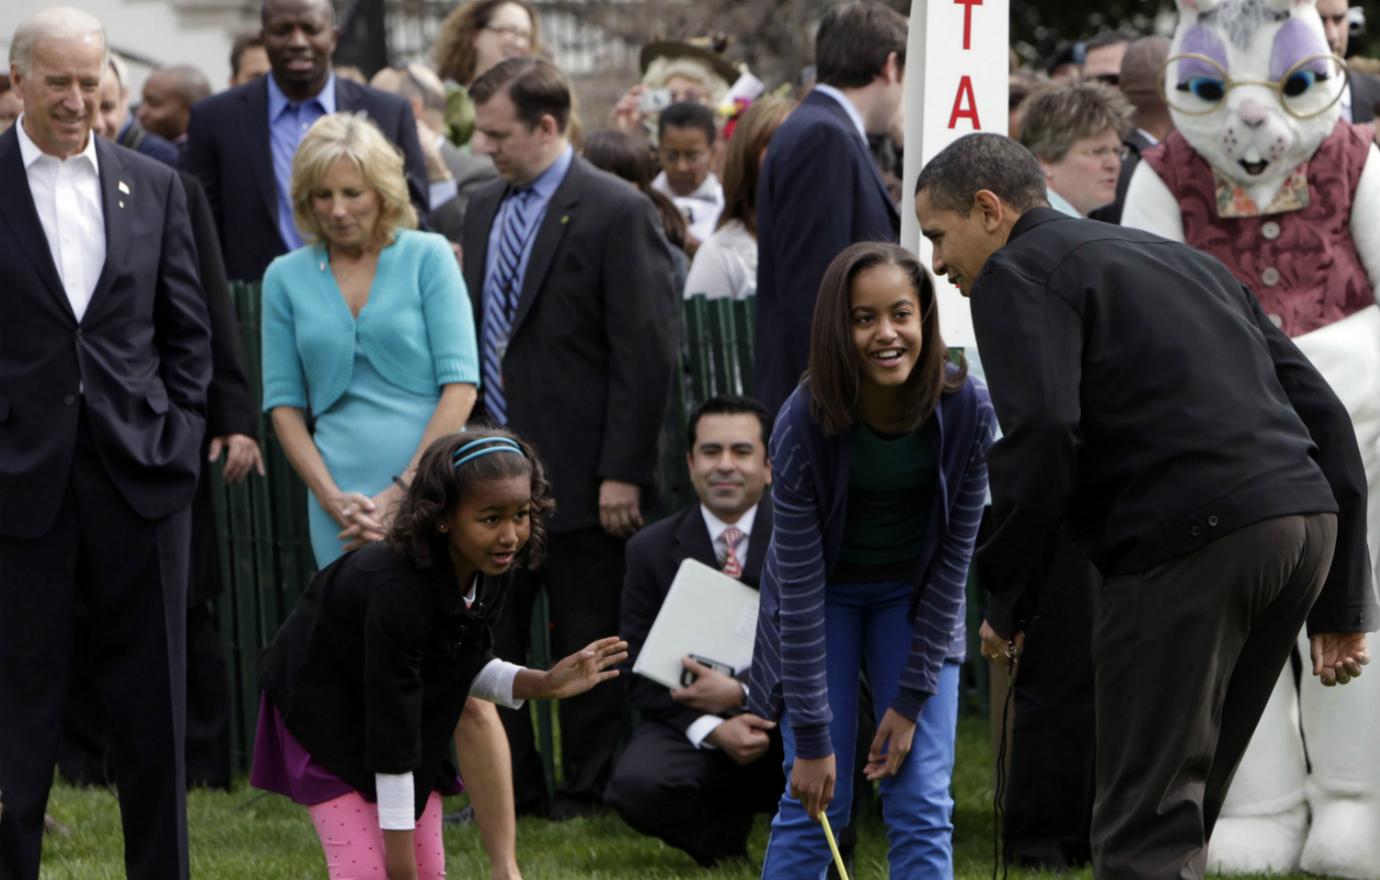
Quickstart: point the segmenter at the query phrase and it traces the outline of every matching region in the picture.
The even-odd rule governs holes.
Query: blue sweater
[[[773,429],[770,446],[773,475],[774,528],[761,581],[761,601],[750,682],[750,710],[768,719],[778,718],[784,702],[801,758],[820,758],[833,753],[827,726],[832,718],[826,683],[824,628],[824,592],[840,553],[855,427],[829,438],[811,416],[808,383],[802,383],[785,402]],[[917,570],[914,598],[914,638],[892,709],[914,721],[927,697],[936,691],[938,675],[946,659],[963,657],[963,613],[967,575],[987,490],[987,455],[996,422],[986,387],[971,375],[957,392],[943,395],[924,429],[938,465],[939,487]]]
[[[281,406],[307,408],[322,414],[344,393],[351,381],[357,343],[377,371],[395,385],[420,394],[434,394],[443,384],[479,382],[478,355],[472,308],[460,270],[449,243],[438,234],[399,229],[392,244],[382,249],[368,300],[357,319],[351,314],[331,271],[324,244],[308,245],[275,259],[264,277],[262,295],[263,410]]]

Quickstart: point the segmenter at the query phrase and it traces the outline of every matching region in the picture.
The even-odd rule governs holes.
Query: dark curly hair
[[[530,537],[516,559],[518,565],[534,567],[545,557],[546,541],[544,519],[554,508],[544,467],[532,448],[523,440],[510,432],[496,429],[466,431],[442,437],[433,442],[423,454],[412,482],[399,507],[386,539],[395,551],[409,558],[419,568],[431,567],[438,553],[443,559],[447,552],[446,538],[438,526],[479,483],[527,475],[531,480]],[[476,441],[494,438],[510,439],[522,449],[522,457],[508,452],[478,456],[457,468],[452,464],[456,449]]]

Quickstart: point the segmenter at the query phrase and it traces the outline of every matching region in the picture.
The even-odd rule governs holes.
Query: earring
[[[448,531],[448,525],[444,524],[437,525],[440,532],[445,533]]]

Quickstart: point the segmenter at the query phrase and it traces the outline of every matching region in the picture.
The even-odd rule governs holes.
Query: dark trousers
[[[190,521],[186,510],[153,522],[139,517],[107,476],[83,417],[79,426],[73,463],[56,520],[45,535],[32,541],[0,537],[0,785],[5,810],[0,825],[0,877],[10,880],[38,878],[44,816],[55,763],[74,650],[74,613],[79,600],[92,612],[91,647],[98,661],[91,672],[109,718],[115,775],[124,830],[126,871],[129,878],[187,878],[188,866],[182,742],[183,728],[185,587]]]
[[[203,471],[191,509],[191,543],[189,576],[187,581],[185,751],[187,785],[230,788],[230,675],[213,600],[222,592],[210,469]],[[108,785],[114,782],[108,722],[93,673],[98,662],[90,640],[91,615],[83,605],[78,609],[73,663],[57,768],[65,781],[79,785]]]
[[[1094,796],[1095,723],[1093,702],[1094,688],[1091,643],[1100,574],[1086,556],[1067,536],[1061,536],[1053,565],[1041,589],[1035,618],[1027,629],[1015,683],[1009,769],[1005,805],[1005,850],[1012,863],[1058,869],[1084,864],[1090,860],[1089,834]]]
[[[533,606],[539,592],[545,589],[550,615],[549,636],[553,662],[579,650],[598,638],[618,634],[619,600],[624,574],[624,541],[594,528],[548,535],[547,557],[538,572],[520,571],[511,586],[494,632],[496,656],[514,663],[527,664]],[[602,793],[609,779],[626,720],[624,690],[619,683],[605,683],[582,695],[559,702],[563,784],[557,794],[556,812],[577,811],[602,803]],[[535,743],[529,706],[516,710],[498,709],[511,744],[516,803],[519,813],[546,813],[551,807],[547,798],[545,777]]]
[[[667,724],[652,720],[639,723],[618,764],[604,796],[632,828],[688,853],[697,863],[707,866],[722,859],[744,856],[754,814],[774,812],[784,786],[780,734],[772,734],[772,746],[764,756],[746,766],[739,766],[721,751],[712,748],[696,749],[681,732]]]
[[[1207,844],[1232,777],[1308,613],[1321,590],[1330,565],[1336,537],[1336,517],[1330,513],[1270,519],[1227,534],[1196,551],[1139,574],[1111,578],[1105,585],[1092,649],[1096,668],[1097,792],[1091,836],[1095,876],[1101,880],[1199,880],[1205,873]]]

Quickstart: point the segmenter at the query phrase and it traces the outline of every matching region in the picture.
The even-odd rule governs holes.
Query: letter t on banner
[[[919,233],[913,198],[915,180],[926,162],[959,137],[978,131],[1006,134],[1008,114],[1009,27],[1010,0],[912,0],[905,80],[905,141],[901,244],[917,254],[926,267],[931,266],[931,248]],[[945,279],[936,278],[941,328],[947,345],[972,347],[975,340],[967,301]]]

